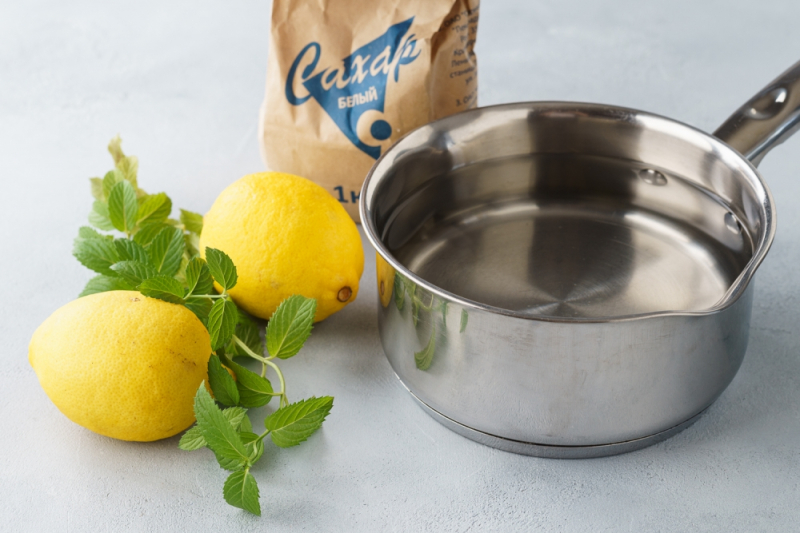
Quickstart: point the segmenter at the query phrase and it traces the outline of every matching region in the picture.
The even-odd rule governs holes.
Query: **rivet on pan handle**
[[[727,143],[737,150],[756,166],[771,149],[785,141],[800,128],[800,61],[791,67],[754,96],[729,117],[714,133],[716,137]]]

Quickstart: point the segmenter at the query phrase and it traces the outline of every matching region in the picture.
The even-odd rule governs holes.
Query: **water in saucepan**
[[[664,311],[701,311],[712,307],[721,299],[752,256],[752,240],[727,207],[713,195],[684,178],[638,163],[605,158],[564,155],[538,155],[492,161],[463,167],[432,180],[411,195],[393,215],[384,239],[396,258],[419,277],[444,290],[473,301],[530,315],[560,317],[605,318]]]

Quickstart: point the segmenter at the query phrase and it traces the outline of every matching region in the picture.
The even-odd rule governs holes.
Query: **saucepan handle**
[[[786,140],[800,128],[800,63],[799,61],[761,90],[727,119],[714,133],[716,137],[726,142],[757,166],[769,151]]]

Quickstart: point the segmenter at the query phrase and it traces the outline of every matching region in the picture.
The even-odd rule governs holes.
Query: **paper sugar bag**
[[[374,162],[395,141],[412,129],[453,113],[475,107],[477,103],[477,62],[474,52],[480,0],[274,0],[265,99],[261,109],[259,133],[263,157],[268,169],[307,177],[322,186],[341,202],[351,216],[358,222],[357,204],[363,180]]]

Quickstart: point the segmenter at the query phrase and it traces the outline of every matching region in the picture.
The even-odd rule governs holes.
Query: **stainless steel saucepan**
[[[634,450],[669,437],[692,423],[725,390],[740,366],[747,347],[754,275],[775,235],[775,203],[755,166],[769,150],[800,127],[800,62],[739,108],[712,136],[680,122],[641,111],[603,105],[562,102],[530,102],[475,109],[431,123],[408,134],[376,161],[363,186],[360,209],[364,228],[377,253],[380,334],[385,352],[397,376],[429,412],[446,426],[481,443],[516,452],[549,457],[594,457]]]

